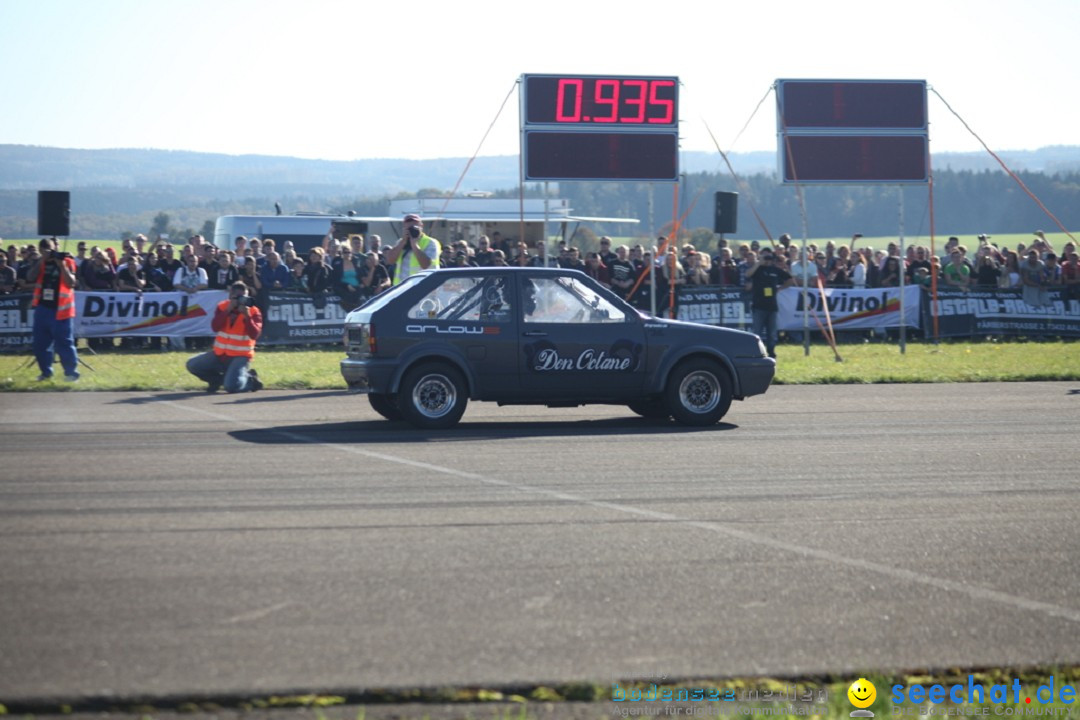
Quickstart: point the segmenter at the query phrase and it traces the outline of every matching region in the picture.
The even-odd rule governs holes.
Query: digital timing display
[[[780,106],[779,131],[789,131],[799,129],[868,129],[925,131],[927,127],[926,81],[844,81],[778,80],[778,94]]]
[[[678,139],[676,133],[655,133],[527,131],[524,138],[525,176],[526,181],[545,180],[572,180],[675,181],[678,177]]]
[[[782,183],[897,184],[929,182],[929,145],[926,82],[922,80],[824,80],[782,79],[777,81],[777,129]]]
[[[605,127],[636,126],[659,128],[678,128],[678,79],[673,77],[524,75],[524,125],[579,125]]]
[[[781,140],[781,161],[783,165],[782,182],[829,183],[885,183],[894,184],[927,182],[929,175],[927,137],[920,135],[901,136],[841,135],[790,135],[786,141]]]

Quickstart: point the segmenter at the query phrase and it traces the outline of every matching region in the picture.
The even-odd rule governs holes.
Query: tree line
[[[561,186],[560,195],[569,200],[575,212],[591,215],[637,217],[644,223],[652,216],[654,227],[663,227],[677,217],[685,228],[714,227],[715,191],[739,192],[738,231],[728,236],[734,239],[762,238],[766,235],[751,210],[751,203],[774,238],[784,231],[796,235],[802,231],[802,214],[795,186],[779,186],[774,175],[760,174],[745,177],[739,186],[729,175],[699,173],[687,175],[675,194],[671,184],[578,183]],[[934,226],[938,234],[1020,233],[1042,228],[1057,230],[1052,220],[1013,179],[1003,172],[945,171],[934,174],[933,193]],[[930,234],[930,192],[927,186],[802,186],[809,237],[845,237],[857,232],[870,236],[886,236],[898,232],[902,206],[905,235],[913,236]],[[1017,173],[1029,190],[1069,229],[1080,228],[1080,173]]]
[[[568,183],[550,186],[548,194],[567,199],[576,215],[638,218],[641,222],[636,233],[628,233],[625,225],[591,227],[597,233],[620,235],[657,233],[677,219],[688,232],[713,227],[715,191],[739,192],[738,231],[728,236],[734,240],[766,237],[750,208],[755,208],[773,238],[784,232],[801,235],[802,215],[795,187],[778,185],[774,174],[762,173],[745,176],[738,186],[729,175],[712,172],[687,173],[677,188],[671,183]],[[432,186],[411,192],[347,197],[336,187],[327,192],[313,185],[303,193],[270,195],[266,190],[238,199],[195,197],[191,190],[102,188],[74,189],[72,198],[72,237],[114,239],[129,233],[152,233],[157,213],[168,213],[173,233],[205,229],[219,216],[229,214],[272,214],[275,201],[287,211],[356,212],[361,215],[384,215],[392,198],[441,196],[447,191]],[[933,200],[936,234],[1021,233],[1040,228],[1056,232],[1055,224],[1019,185],[1004,172],[940,170],[934,176]],[[845,237],[857,232],[870,236],[886,236],[898,232],[902,194],[905,236],[929,236],[930,195],[927,186],[866,186],[805,186],[803,190],[809,237]],[[1080,228],[1080,172],[1043,173],[1020,172],[1021,180],[1069,230]],[[33,237],[36,232],[36,193],[24,190],[0,190],[0,238]],[[528,184],[524,190],[527,197],[539,197],[545,191],[542,185]],[[494,191],[494,197],[517,197],[517,187]]]

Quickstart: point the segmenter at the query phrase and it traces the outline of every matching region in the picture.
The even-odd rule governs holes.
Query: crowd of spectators
[[[238,279],[248,286],[252,296],[263,298],[268,290],[288,290],[316,294],[332,292],[350,296],[354,306],[370,295],[389,286],[389,276],[377,250],[366,254],[358,246],[364,241],[357,239],[352,245],[326,242],[303,257],[298,256],[290,241],[286,241],[279,250],[273,239],[237,237],[234,249],[218,248],[197,234],[180,246],[164,241],[149,243],[144,235],[124,240],[119,254],[111,247],[102,248],[79,241],[73,257],[77,266],[77,289],[144,293],[170,291],[193,293],[208,289],[226,289]],[[30,292],[36,279],[26,276],[39,255],[37,247],[33,244],[20,247],[12,245],[0,254],[0,292]],[[377,247],[378,236],[371,236]]]
[[[1029,244],[1021,243],[1014,248],[997,245],[988,235],[979,235],[971,250],[956,237],[950,237],[939,257],[923,244],[907,245],[903,257],[896,242],[880,250],[860,243],[861,235],[854,235],[850,244],[807,243],[805,256],[786,233],[773,245],[754,242],[731,245],[722,239],[714,255],[699,251],[693,245],[668,243],[661,237],[658,245],[613,245],[609,237],[600,237],[598,250],[585,250],[561,240],[550,259],[542,242],[533,247],[495,232],[476,241],[455,240],[442,244],[440,267],[497,266],[554,266],[579,269],[641,307],[646,307],[654,279],[660,297],[682,284],[747,288],[747,271],[756,265],[762,248],[771,249],[776,267],[789,273],[798,285],[850,288],[897,287],[901,282],[929,287],[936,276],[939,289],[1021,288],[1026,302],[1044,305],[1048,289],[1063,287],[1068,297],[1080,298],[1080,263],[1075,242],[1066,242],[1059,255],[1043,232],[1037,231]],[[305,256],[299,256],[288,240],[279,248],[273,239],[237,237],[233,249],[216,247],[197,234],[178,246],[164,241],[150,242],[142,234],[124,241],[120,251],[77,243],[78,289],[139,292],[176,291],[192,293],[205,289],[225,289],[238,280],[244,282],[257,303],[264,306],[269,290],[296,291],[320,297],[332,292],[347,310],[392,285],[395,268],[385,260],[386,247],[378,235],[337,240],[331,234]],[[0,253],[0,293],[29,292],[35,281],[26,274],[38,256],[36,245],[12,246]],[[651,262],[657,270],[652,274],[645,272]]]
[[[898,243],[889,243],[884,250],[858,244],[862,235],[854,235],[850,244],[807,243],[805,255],[786,233],[772,246],[755,241],[732,246],[723,241],[714,256],[699,251],[692,245],[667,244],[667,252],[657,256],[657,246],[619,246],[612,252],[610,238],[601,238],[599,252],[587,252],[582,262],[578,248],[560,246],[557,265],[578,268],[619,292],[632,288],[651,258],[655,258],[657,290],[661,296],[673,285],[710,285],[748,289],[747,272],[758,264],[761,249],[769,249],[776,267],[790,274],[798,286],[865,289],[917,285],[929,288],[936,278],[938,287],[964,291],[978,289],[1021,288],[1025,301],[1034,306],[1044,305],[1050,288],[1062,288],[1068,298],[1080,299],[1080,264],[1076,242],[1065,242],[1060,256],[1042,231],[1037,231],[1029,244],[1019,242],[1014,249],[994,243],[989,235],[980,235],[973,253],[956,237],[949,238],[940,257],[923,244],[907,245],[902,257]],[[639,285],[649,291],[647,279]]]

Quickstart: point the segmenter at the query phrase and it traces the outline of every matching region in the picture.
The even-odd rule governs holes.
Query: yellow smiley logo
[[[848,697],[853,706],[857,708],[864,709],[873,704],[876,698],[876,689],[874,685],[864,678],[860,678],[852,683],[848,690]]]

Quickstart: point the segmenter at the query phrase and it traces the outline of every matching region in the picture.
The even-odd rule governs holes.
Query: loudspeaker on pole
[[[715,205],[714,232],[718,234],[733,233],[737,232],[737,209],[738,193],[718,191],[715,194]]]
[[[70,191],[38,191],[38,236],[70,236]]]

